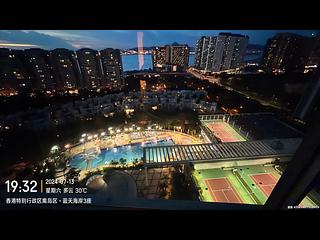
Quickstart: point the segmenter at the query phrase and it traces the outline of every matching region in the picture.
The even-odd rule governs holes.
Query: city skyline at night
[[[99,50],[109,46],[114,48],[125,49],[136,47],[136,35],[138,31],[134,30],[0,30],[0,47],[13,48],[27,48],[34,47],[46,49],[65,48],[75,50],[82,48],[91,48]],[[319,30],[144,30],[144,46],[148,47],[153,46],[170,44],[176,42],[194,47],[198,39],[202,36],[210,36],[217,35],[221,32],[230,32],[236,34],[248,35],[250,39],[249,43],[254,44],[265,45],[268,38],[272,37],[278,33],[285,32],[295,33],[304,36],[315,36],[319,34]]]
[[[320,31],[304,30],[51,30],[0,30],[0,157],[0,196],[0,206],[11,207],[21,204],[30,208],[36,208],[38,204],[51,208],[50,204],[56,208],[76,205],[86,210],[98,205],[121,208],[122,200],[126,207],[148,209],[221,209],[259,209],[320,208],[319,164],[315,167],[313,156],[307,156],[309,139],[320,139],[311,134],[319,134],[320,72]],[[29,201],[19,197],[20,193],[32,194]],[[298,179],[303,175],[303,182],[290,183],[292,176]],[[284,193],[291,197],[279,202],[278,198]],[[319,144],[312,149],[319,151]]]

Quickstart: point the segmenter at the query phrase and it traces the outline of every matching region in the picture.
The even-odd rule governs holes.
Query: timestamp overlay
[[[5,191],[3,188],[1,196],[2,206],[22,206],[39,205],[43,206],[54,205],[87,205],[92,204],[92,195],[88,194],[88,189],[84,187],[77,186],[76,182],[72,179],[56,179],[52,179],[30,180],[7,180],[5,183]]]

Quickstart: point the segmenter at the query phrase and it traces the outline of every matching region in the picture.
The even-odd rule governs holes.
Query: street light
[[[129,131],[132,131],[134,129],[131,127],[130,126]]]
[[[140,131],[141,129],[141,127],[137,127],[137,130]]]
[[[151,127],[149,125],[147,129],[150,130],[151,130]]]
[[[82,138],[86,137],[87,134],[85,133],[81,135]]]
[[[92,138],[92,136],[88,136],[88,140],[91,140]]]
[[[67,144],[64,146],[67,150],[70,146],[70,144]]]
[[[84,142],[84,138],[81,138],[80,141],[82,144]]]
[[[102,131],[101,136],[105,136],[105,132],[103,132]]]
[[[119,133],[122,131],[119,129],[117,129],[116,132]]]
[[[94,138],[97,138],[98,136],[98,134],[96,134],[95,133]]]

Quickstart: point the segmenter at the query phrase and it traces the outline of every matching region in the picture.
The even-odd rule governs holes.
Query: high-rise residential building
[[[215,72],[238,68],[241,64],[246,50],[249,38],[250,37],[238,34],[226,33],[221,33],[217,36],[204,36],[200,38],[197,42],[195,52],[195,67],[206,72]]]
[[[189,53],[190,49],[189,49],[188,45],[166,45],[166,56],[167,62],[171,67],[171,71],[185,71],[188,66],[189,60]]]
[[[81,73],[81,77],[82,81],[80,85],[82,87],[93,89],[99,88],[102,84],[102,69],[99,52],[95,50],[87,48],[82,48],[84,49],[77,50],[76,53]]]
[[[5,91],[8,95],[15,91],[23,92],[28,91],[31,87],[31,83],[30,78],[27,74],[25,67],[21,60],[21,56],[22,50],[15,50],[4,48],[0,48],[0,90]]]
[[[197,41],[195,51],[195,67],[198,69],[206,71],[211,71],[212,67],[213,59],[214,55],[215,45],[217,37],[212,36],[208,36],[208,37],[203,36]]]
[[[290,33],[279,33],[274,38],[268,39],[266,47],[260,65],[263,70],[267,72],[302,72],[306,63],[306,58],[308,57],[310,49],[310,39],[296,34]]]
[[[163,71],[165,70],[165,66],[167,62],[166,55],[166,47],[155,47],[152,51],[152,58],[153,70],[159,72]]]
[[[121,56],[120,51],[119,49],[106,48],[106,49],[100,51],[100,55],[103,73],[103,79],[104,85],[111,87],[118,87],[123,85],[123,69]]]
[[[51,51],[50,52],[50,56],[51,56],[55,71],[56,71],[57,75],[57,87],[60,88],[75,88],[80,87],[80,70],[77,62],[75,53],[72,51],[67,49],[59,48]]]
[[[156,71],[160,72],[167,71],[185,71],[188,66],[189,60],[189,47],[186,45],[181,45],[175,44],[173,45],[167,45],[163,47],[155,47],[152,52],[153,69]]]
[[[29,49],[24,50],[23,54],[24,58],[24,62],[28,73],[31,78],[33,89],[38,90],[43,90],[48,91],[53,90],[57,88],[57,81],[56,83],[57,77],[56,73],[54,70],[52,62],[49,51],[37,48]]]

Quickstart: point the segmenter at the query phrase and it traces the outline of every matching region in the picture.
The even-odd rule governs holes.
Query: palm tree
[[[76,168],[71,168],[67,174],[67,178],[70,179],[74,179],[76,183],[78,181],[79,177],[80,170],[74,169]]]
[[[138,163],[138,159],[136,157],[133,162],[134,165],[137,165]]]
[[[119,160],[122,165],[125,165],[127,161],[127,160],[123,158],[119,158],[121,159]]]
[[[113,165],[117,165],[119,163],[115,160],[111,160],[110,164]]]

